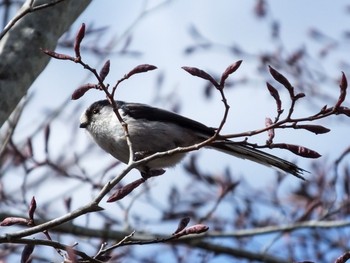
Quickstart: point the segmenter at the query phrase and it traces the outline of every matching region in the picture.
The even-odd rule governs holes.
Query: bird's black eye
[[[95,109],[91,112],[94,114],[98,114],[100,112],[99,109]]]

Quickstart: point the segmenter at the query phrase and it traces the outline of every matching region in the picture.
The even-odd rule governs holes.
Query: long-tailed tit
[[[215,129],[198,122],[172,112],[137,103],[129,103],[121,101],[116,101],[119,113],[127,125],[132,147],[135,154],[139,154],[144,157],[159,152],[167,151],[179,147],[184,147],[193,145],[201,142],[209,138],[215,134]],[[117,159],[125,163],[129,163],[129,148],[126,141],[125,131],[116,116],[110,103],[106,100],[102,100],[94,103],[83,113],[80,119],[80,127],[85,129],[90,133],[97,144],[103,149]],[[249,146],[236,143],[219,137],[219,139],[211,143],[207,147],[241,158],[250,160],[264,165],[273,167],[295,176],[301,178],[304,170],[292,163],[275,156],[253,148]],[[184,157],[185,153],[177,153],[167,156],[152,160],[138,169],[143,173],[176,165]]]

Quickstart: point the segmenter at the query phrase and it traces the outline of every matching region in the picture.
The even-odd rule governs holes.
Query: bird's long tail
[[[306,179],[302,176],[304,172],[308,172],[303,169],[292,163],[278,157],[245,145],[237,144],[233,142],[225,142],[221,141],[219,142],[215,142],[210,145],[210,147],[215,149],[226,153],[243,159],[247,159],[261,164],[266,166],[273,167],[279,170],[284,172],[289,173],[303,180]]]

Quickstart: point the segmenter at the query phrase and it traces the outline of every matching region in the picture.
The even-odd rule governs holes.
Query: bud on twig
[[[294,98],[294,89],[292,85],[290,83],[286,77],[270,66],[269,65],[269,70],[273,78],[284,86],[289,92],[291,98]]]
[[[205,225],[201,224],[197,224],[197,225],[192,226],[184,230],[184,235],[194,234],[198,234],[203,233],[207,231],[208,231],[209,227]]]
[[[80,45],[85,35],[85,25],[83,22],[76,36],[74,45],[74,49],[76,58],[80,58],[81,57],[80,54]]]
[[[73,93],[71,97],[72,100],[76,100],[80,98],[89,90],[93,88],[96,88],[97,87],[96,84],[86,84],[76,89]]]
[[[226,80],[229,76],[230,75],[236,71],[240,66],[242,62],[242,60],[240,60],[228,66],[224,72],[221,77],[220,84],[221,88],[223,88]]]
[[[29,208],[29,219],[32,221],[34,221],[34,213],[37,207],[35,198],[33,195]]]
[[[74,61],[74,58],[68,55],[63,54],[59,53],[57,53],[53,51],[46,49],[41,49],[44,53],[54,58],[61,60],[70,60]]]
[[[107,60],[101,70],[99,74],[101,81],[103,82],[108,74],[110,70],[110,60]]]
[[[4,226],[19,225],[28,225],[29,221],[28,219],[17,217],[8,217],[6,218],[0,222],[0,226]]]
[[[307,130],[316,134],[322,134],[327,133],[331,130],[323,126],[319,125],[296,125],[292,128],[299,129],[303,129]]]
[[[274,144],[270,145],[272,149],[273,148],[277,148],[286,149],[292,152],[297,155],[307,158],[319,158],[321,155],[315,151],[312,150],[302,146],[295,145],[283,143],[277,143],[279,144]]]
[[[342,73],[342,77],[340,83],[340,94],[337,102],[335,106],[333,107],[336,109],[340,107],[340,106],[344,101],[346,97],[347,82],[347,79],[343,71]]]
[[[187,226],[190,221],[190,217],[185,217],[181,219],[179,223],[177,228],[173,234],[174,235],[178,233],[187,227]]]
[[[275,99],[277,108],[277,113],[279,114],[283,112],[282,107],[282,103],[278,92],[276,88],[273,87],[270,83],[266,82],[267,87],[272,97]]]
[[[130,193],[141,184],[145,182],[145,179],[143,178],[139,178],[141,179],[136,180],[133,182],[126,185],[125,186],[120,188],[115,192],[108,198],[107,202],[114,202],[119,200],[123,198]]]
[[[147,64],[142,64],[137,66],[124,76],[126,79],[130,77],[135,74],[147,72],[148,71],[157,69],[157,67],[153,65]]]
[[[189,73],[194,76],[199,77],[203,79],[205,79],[209,81],[218,89],[220,88],[220,86],[212,76],[203,70],[199,69],[195,67],[191,67],[183,66],[182,69],[183,69]]]

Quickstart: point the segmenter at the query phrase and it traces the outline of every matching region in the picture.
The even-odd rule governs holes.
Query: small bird
[[[215,134],[216,130],[203,124],[175,113],[143,104],[137,103],[131,103],[120,101],[115,101],[120,115],[127,125],[131,143],[135,156],[140,156],[145,157],[158,152],[162,152],[174,149],[178,147],[184,147],[193,145],[202,142]],[[123,163],[129,163],[129,151],[124,130],[113,110],[111,104],[106,100],[101,100],[93,103],[82,115],[80,119],[80,128],[85,128],[90,134],[97,144],[104,150]],[[214,149],[239,158],[246,159],[289,173],[299,178],[304,179],[302,175],[305,170],[292,163],[278,157],[256,149],[246,145],[238,144],[230,140],[219,138],[205,147]],[[178,153],[171,155],[151,160],[143,166],[138,168],[143,176],[150,172],[173,166],[180,162],[186,153]]]

